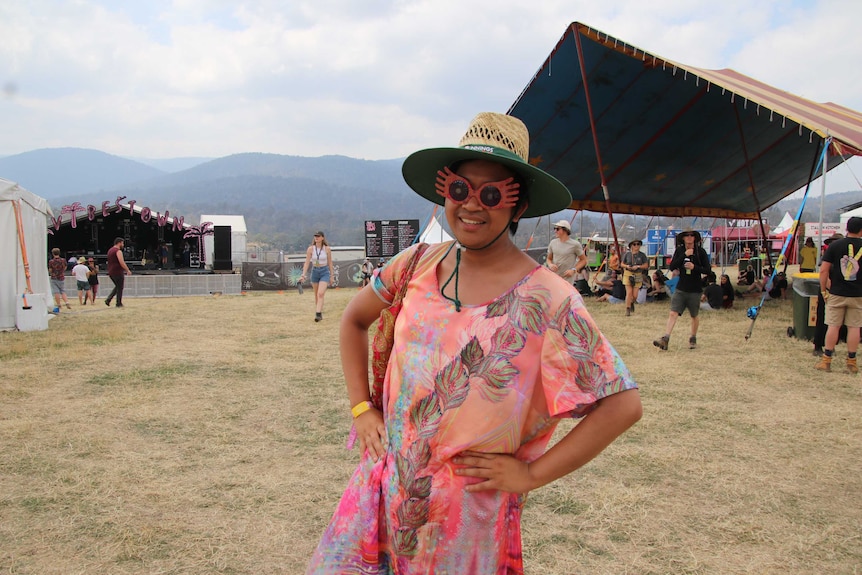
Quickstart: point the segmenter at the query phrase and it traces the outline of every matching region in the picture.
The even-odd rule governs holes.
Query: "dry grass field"
[[[354,290],[330,291],[324,321],[314,324],[311,294],[254,293],[242,296],[127,300],[125,309],[83,306],[52,319],[45,333],[0,333],[0,574],[301,574],[358,457],[343,447],[351,421],[338,362],[337,321]],[[625,359],[640,385],[645,409],[643,420],[587,467],[530,495],[524,520],[525,561],[530,574],[862,574],[862,377],[843,373],[843,345],[833,374],[814,371],[811,343],[786,337],[792,322],[792,302],[767,302],[750,340],[743,339],[750,322],[743,309],[755,302],[747,299],[738,310],[703,314],[698,350],[687,350],[688,317],[678,324],[668,352],[659,352],[650,342],[664,330],[666,304],[644,304],[628,319],[622,306],[588,302],[595,318]]]

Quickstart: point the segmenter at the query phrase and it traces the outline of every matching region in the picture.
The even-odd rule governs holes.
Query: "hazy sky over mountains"
[[[5,38],[0,48],[0,111],[4,120],[0,156],[46,147],[85,147],[133,157],[221,156],[249,151],[309,156],[336,154],[369,159],[397,158],[423,147],[455,144],[472,115],[481,110],[506,111],[550,52],[570,22],[578,20],[663,57],[702,68],[731,68],[814,101],[830,101],[862,111],[862,77],[857,72],[862,49],[862,3],[855,0],[728,0],[724,1],[674,0],[596,2],[592,0],[488,0],[310,0],[306,1],[138,0],[14,1],[0,3]]]

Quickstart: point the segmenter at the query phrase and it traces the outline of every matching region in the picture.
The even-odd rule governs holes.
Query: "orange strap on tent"
[[[15,213],[18,236],[22,257],[27,287],[27,293],[32,294],[31,278],[28,258],[27,255],[24,231],[23,226],[23,222],[21,213],[20,200],[13,200],[12,204]],[[27,308],[26,295],[25,294],[24,299],[24,304]]]

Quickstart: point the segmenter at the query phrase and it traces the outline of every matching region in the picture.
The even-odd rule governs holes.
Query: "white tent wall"
[[[420,241],[431,244],[452,241],[453,238],[443,229],[436,216],[431,219],[429,224],[421,234]]]
[[[247,228],[243,215],[202,215],[199,223],[210,222],[215,226],[231,226],[231,253],[232,267],[237,268],[241,267],[243,262],[247,261]],[[214,239],[212,235],[208,235],[203,237],[203,247],[206,260],[206,267],[211,269],[213,262]]]
[[[847,221],[852,217],[862,217],[862,207],[860,207],[840,214],[841,234],[845,233],[846,229]]]
[[[33,292],[40,295],[44,300],[44,309],[53,309],[53,303],[47,266],[47,239],[48,217],[53,215],[49,205],[46,200],[7,180],[0,179],[0,269],[5,270],[0,275],[0,330],[8,330],[17,328],[17,312],[23,303],[22,294],[26,293],[27,287],[26,276],[18,236],[18,231],[13,201],[20,201],[22,221]]]

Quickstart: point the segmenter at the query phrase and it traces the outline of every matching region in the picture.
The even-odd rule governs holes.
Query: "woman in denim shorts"
[[[323,232],[319,231],[314,234],[313,240],[307,251],[300,282],[304,282],[308,276],[309,265],[311,268],[311,278],[312,288],[315,298],[315,322],[321,322],[325,293],[331,282],[332,275],[333,277],[331,250]]]

